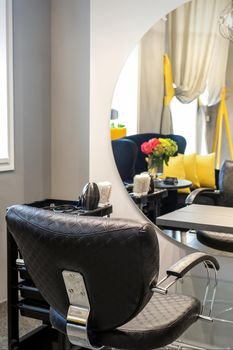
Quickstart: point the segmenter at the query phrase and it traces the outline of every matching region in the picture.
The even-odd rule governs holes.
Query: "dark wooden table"
[[[162,180],[155,180],[154,183],[155,187],[159,189],[164,189],[176,191],[179,189],[186,188],[188,188],[192,186],[192,182],[188,180],[182,179],[178,179],[176,184],[169,185],[169,184],[164,183],[164,181]]]
[[[168,192],[168,196],[163,201],[161,212],[163,214],[173,211],[177,209],[178,197],[178,190],[181,189],[188,188],[192,186],[192,182],[188,180],[182,179],[178,179],[178,181],[176,184],[172,185],[165,184],[163,180],[159,181],[155,180],[155,188],[160,189],[166,189]]]
[[[167,190],[165,189],[156,189],[151,193],[150,193],[143,195],[137,195],[132,192],[128,194],[130,195],[130,196],[137,205],[142,212],[153,222],[155,223],[156,221],[157,216],[161,215],[160,214],[161,203],[162,199],[167,197]]]

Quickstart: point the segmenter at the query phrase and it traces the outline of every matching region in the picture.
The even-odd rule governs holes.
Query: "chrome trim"
[[[25,264],[23,259],[19,258],[17,258],[16,261],[16,265],[19,266],[24,266]]]
[[[163,295],[167,294],[167,290],[164,288],[159,287],[155,287],[150,290],[153,292],[155,292]]]
[[[170,275],[168,275],[161,279],[157,284],[156,287],[152,287],[151,290],[153,292],[161,294],[165,294],[164,295],[168,293],[168,289],[177,282],[178,278]],[[174,280],[169,283],[164,287],[159,286],[164,283],[164,282],[170,278],[173,278],[171,277],[175,278]]]
[[[180,341],[178,340],[171,344],[175,346],[177,350],[183,350],[187,349],[196,350],[206,350],[206,346],[205,348],[203,347],[197,346],[193,344],[189,344],[184,341],[180,340]],[[220,349],[223,350],[225,349]]]
[[[198,315],[198,318],[206,321],[213,322],[213,318],[212,318],[209,316],[202,315]]]
[[[233,325],[233,321],[219,318],[213,317],[213,319],[212,317],[213,321],[225,323]]]
[[[215,299],[217,286],[218,282],[217,277],[217,271],[215,266],[211,261],[207,260],[203,262],[207,272],[207,276],[208,280],[207,283],[204,297],[201,310],[201,316],[207,317],[207,319],[212,319],[211,315],[212,315]],[[204,315],[205,310],[207,302],[207,298],[209,294],[210,290],[211,279],[210,276],[210,267],[207,265],[211,265],[212,268],[214,272],[214,284],[212,288],[213,289],[211,298],[210,299],[210,306],[209,311],[207,316]]]
[[[70,305],[68,310],[67,319],[67,335],[69,340],[72,344],[76,345],[90,349],[100,349],[103,347],[96,347],[90,343],[90,340],[88,334],[88,320],[90,312],[90,305],[86,288],[84,278],[79,272],[64,271],[62,273]]]

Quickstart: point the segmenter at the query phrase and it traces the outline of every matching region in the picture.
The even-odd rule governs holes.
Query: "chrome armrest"
[[[199,317],[209,321],[212,321],[211,315],[215,298],[217,283],[217,272],[220,268],[219,264],[216,258],[210,255],[200,252],[196,252],[191,254],[190,254],[181,259],[169,268],[166,272],[167,275],[160,281],[159,281],[157,285],[151,289],[154,293],[155,292],[162,294],[167,294],[169,288],[180,279],[189,271],[198,264],[203,263],[207,271],[207,275],[208,279],[202,305],[201,315]],[[210,269],[213,269],[214,273],[214,283],[209,312],[207,316],[203,315],[204,310],[206,306],[207,298],[209,294],[210,282]],[[160,287],[164,282],[170,278],[170,277],[174,277],[174,279],[164,287]]]
[[[189,271],[194,267],[200,263],[205,261],[209,268],[214,268],[218,271],[220,267],[218,262],[215,257],[211,256],[211,255],[200,252],[196,252],[191,254],[190,254],[181,259],[169,268],[166,272],[168,276],[174,276],[180,278],[181,278]]]
[[[158,292],[163,294],[167,294],[168,290],[178,279],[183,278],[184,275],[194,267],[202,262],[203,262],[206,268],[212,268],[216,271],[218,271],[220,267],[218,262],[215,257],[212,256],[201,252],[196,252],[191,254],[190,254],[181,259],[169,268],[166,272],[167,275],[160,281],[157,283],[156,287],[153,287],[152,290],[154,292]],[[176,278],[165,287],[160,287],[167,279],[172,276]]]
[[[200,188],[193,190],[187,197],[184,204],[189,205],[196,203],[197,203],[199,196],[203,195],[207,196],[211,198],[215,201],[216,201],[219,199],[220,195],[220,192],[221,191],[208,188]]]

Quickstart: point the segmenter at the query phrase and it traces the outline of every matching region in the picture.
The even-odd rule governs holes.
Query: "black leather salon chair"
[[[221,168],[219,173],[218,186],[218,191],[210,188],[199,188],[191,192],[189,196],[187,196],[185,203],[187,205],[194,204],[198,204],[215,205],[220,206],[233,207],[233,161],[229,160],[225,160]]]
[[[229,160],[224,161],[219,173],[219,177],[218,190],[215,190],[207,188],[200,188],[193,191],[191,193],[186,199],[186,205],[195,204],[202,204],[220,206],[229,207],[233,207],[233,161]],[[215,249],[229,252],[233,252],[233,234],[229,233],[218,232],[210,231],[198,230],[196,233],[197,239],[203,244],[210,247]]]
[[[193,323],[197,320],[201,308],[200,301],[190,296],[167,293],[169,287],[193,267],[201,262],[216,269],[220,269],[217,260],[209,255],[197,252],[187,256],[167,270],[167,277],[173,280],[165,287],[158,283],[159,265],[159,248],[156,232],[157,228],[149,223],[140,223],[129,220],[94,217],[78,216],[56,213],[28,206],[19,205],[9,208],[7,214],[7,222],[8,230],[15,240],[21,253],[29,273],[38,289],[51,307],[50,316],[52,325],[61,332],[67,334],[71,343],[86,348],[99,348],[103,346],[113,347],[119,349],[130,349],[139,350],[154,349],[171,343],[176,339]]]

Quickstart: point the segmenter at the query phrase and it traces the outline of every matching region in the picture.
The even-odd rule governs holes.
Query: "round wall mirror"
[[[233,82],[231,78],[233,71],[233,43],[224,37],[219,29],[221,14],[228,4],[228,0],[215,2],[207,1],[190,1],[170,13],[155,24],[143,37],[131,53],[122,70],[115,88],[110,116],[110,126],[113,152],[117,167],[123,183],[133,201],[149,220],[156,224],[159,217],[185,207],[187,198],[191,201],[191,196],[203,187],[208,187],[210,193],[219,188],[218,172],[225,160],[231,159],[232,152],[231,135],[233,131],[230,126],[233,124],[230,118],[233,107]],[[196,231],[168,226],[163,230],[167,236],[190,247],[213,254],[232,256],[232,252],[224,250],[220,245],[207,243],[198,236]],[[212,198],[205,200],[201,195],[198,204],[217,206]],[[160,170],[158,161],[162,158],[163,162]]]

